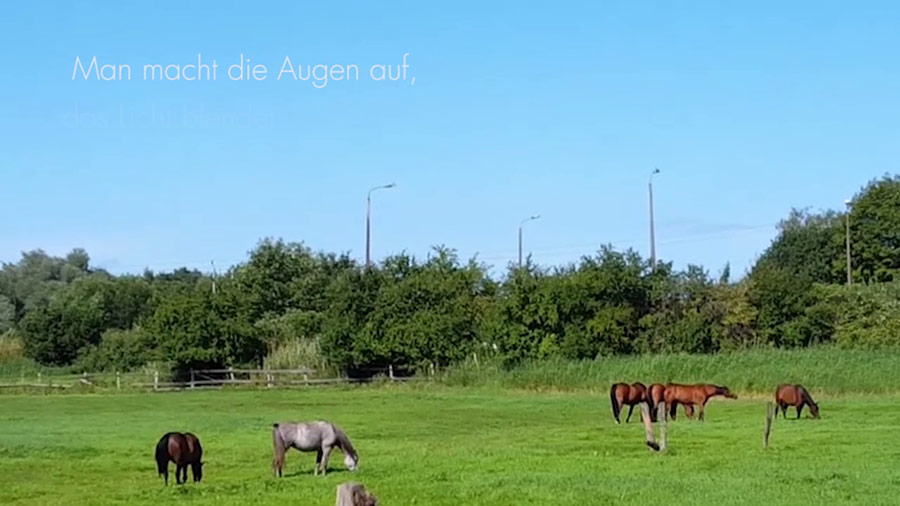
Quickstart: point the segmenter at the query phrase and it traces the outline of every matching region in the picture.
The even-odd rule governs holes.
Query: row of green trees
[[[92,369],[132,369],[153,361],[170,364],[178,374],[190,368],[258,365],[277,348],[299,341],[314,342],[323,362],[345,372],[394,365],[452,364],[475,354],[495,356],[507,363],[554,357],[589,359],[599,355],[656,352],[704,353],[755,346],[797,347],[829,342],[858,347],[897,346],[900,335],[900,177],[885,177],[866,186],[855,198],[849,215],[855,285],[845,285],[845,213],[794,211],[780,225],[779,234],[745,277],[734,282],[727,267],[716,277],[697,265],[678,271],[664,261],[653,268],[635,252],[605,248],[573,265],[546,269],[530,263],[520,268],[511,266],[501,279],[493,279],[481,263],[461,261],[452,250],[439,246],[424,262],[401,253],[367,269],[347,256],[315,252],[301,244],[264,239],[247,259],[218,278],[184,268],[169,273],[116,276],[91,267],[87,253],[79,249],[60,259],[35,251],[0,269],[0,334],[23,341],[28,355],[40,363]]]

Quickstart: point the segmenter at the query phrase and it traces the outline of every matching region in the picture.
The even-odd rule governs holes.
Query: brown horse
[[[202,480],[202,448],[198,438],[190,433],[170,432],[162,436],[156,447],[156,459],[159,474],[164,476],[165,483],[168,484],[168,461],[174,462],[176,467],[176,483],[181,484],[187,482],[187,466],[191,467],[194,483]]]
[[[705,420],[705,405],[711,397],[719,395],[733,399],[738,398],[727,387],[705,384],[696,384],[690,385],[670,383],[665,386],[664,397],[669,410],[669,417],[674,420],[676,418],[677,406],[679,403],[684,405],[686,415],[693,420],[693,405],[699,405],[699,420]]]
[[[647,397],[652,421],[657,422],[657,406],[666,399],[664,399],[665,385],[658,383],[654,383],[649,387]]]
[[[776,398],[776,406],[775,413],[776,417],[780,407],[785,419],[788,406],[795,406],[797,411],[797,419],[801,417],[801,412],[804,406],[808,405],[813,418],[818,420],[819,416],[819,407],[813,400],[807,390],[802,386],[798,384],[782,384],[777,387],[775,396]]]
[[[626,420],[626,424],[630,419],[634,406],[647,400],[647,389],[645,385],[639,382],[636,382],[630,385],[626,383],[619,383],[613,384],[610,390],[610,398],[612,407],[613,417],[617,424],[620,423],[620,411],[623,405],[629,405],[629,411]]]

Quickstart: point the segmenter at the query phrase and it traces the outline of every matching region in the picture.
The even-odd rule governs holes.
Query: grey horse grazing
[[[347,436],[343,431],[328,421],[315,421],[306,423],[286,422],[273,424],[273,444],[274,448],[273,473],[281,478],[284,465],[286,451],[292,447],[304,452],[317,451],[315,475],[321,470],[323,475],[326,473],[329,456],[335,446],[339,447],[345,455],[344,462],[349,470],[356,471],[358,464],[358,456]]]

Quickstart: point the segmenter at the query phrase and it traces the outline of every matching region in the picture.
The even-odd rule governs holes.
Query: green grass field
[[[210,505],[333,505],[336,485],[354,479],[377,493],[383,505],[714,504],[867,504],[896,504],[900,480],[900,450],[896,431],[900,397],[888,394],[830,396],[821,398],[822,419],[777,420],[769,450],[762,449],[765,397],[710,401],[705,423],[680,419],[669,424],[669,453],[653,455],[644,445],[642,424],[615,425],[611,418],[608,395],[587,392],[541,393],[495,389],[467,389],[436,386],[397,386],[279,391],[209,391],[205,392],[80,395],[11,395],[0,398],[0,504],[47,505],[171,504]],[[347,431],[361,456],[359,472],[345,472],[340,452],[334,452],[328,477],[313,477],[314,454],[289,453],[285,478],[271,476],[271,422],[304,419],[329,418]],[[207,461],[203,483],[164,487],[155,470],[153,451],[158,438],[168,430],[188,430],[200,435]]]

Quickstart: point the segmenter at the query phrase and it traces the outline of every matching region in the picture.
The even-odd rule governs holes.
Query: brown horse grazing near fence
[[[647,397],[650,410],[651,420],[655,423],[657,420],[657,406],[666,399],[664,399],[665,385],[658,383],[653,383],[648,390]]]
[[[199,482],[202,478],[202,448],[197,437],[191,433],[169,432],[160,439],[156,447],[156,459],[159,474],[164,476],[165,484],[168,485],[168,464],[170,460],[176,464],[176,484],[187,483],[187,467],[190,466],[192,470],[193,482]]]
[[[798,384],[780,384],[776,390],[776,404],[775,413],[776,417],[780,407],[783,414],[783,418],[786,418],[787,406],[795,406],[797,411],[797,419],[801,417],[801,412],[804,406],[808,405],[813,418],[818,420],[819,416],[819,407],[813,400],[807,390],[802,386]]]
[[[665,386],[664,398],[669,410],[669,417],[674,420],[676,418],[677,406],[679,403],[684,405],[685,412],[690,419],[693,419],[693,405],[699,405],[699,420],[705,420],[705,405],[711,397],[719,395],[733,399],[738,398],[727,387],[705,384],[698,384],[690,385],[670,383]]]
[[[612,407],[613,417],[617,424],[620,423],[620,412],[623,405],[629,405],[629,411],[626,420],[626,424],[630,419],[634,406],[647,400],[647,389],[645,385],[639,382],[636,382],[630,385],[626,383],[619,383],[613,384],[610,390],[610,398]]]

